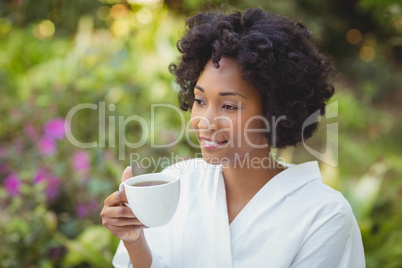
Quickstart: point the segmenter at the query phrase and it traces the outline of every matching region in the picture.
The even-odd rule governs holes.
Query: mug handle
[[[119,185],[119,191],[124,191],[124,182],[120,182],[122,183]],[[128,207],[129,207],[131,206],[127,203],[123,203]]]

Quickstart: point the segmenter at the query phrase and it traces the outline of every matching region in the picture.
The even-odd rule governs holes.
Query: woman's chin
[[[219,165],[224,164],[228,162],[228,158],[224,157],[220,157],[216,155],[206,152],[202,152],[202,156],[205,162],[207,162],[209,164],[215,165]]]
[[[202,150],[202,156],[205,162],[212,165],[227,165],[231,163],[232,161],[231,157],[220,155],[215,151],[215,152],[208,150],[206,151]]]

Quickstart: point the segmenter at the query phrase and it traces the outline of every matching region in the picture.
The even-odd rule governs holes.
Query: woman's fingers
[[[125,206],[117,206],[113,207],[104,207],[101,213],[101,217],[108,216],[106,217],[113,218],[132,218],[130,219],[136,218],[131,209]]]
[[[132,169],[129,165],[123,172],[121,180],[121,182],[123,182],[132,177]]]
[[[133,226],[145,226],[136,218],[109,218],[106,224],[110,226],[116,227]]]
[[[126,195],[124,191],[116,191],[105,199],[104,204],[106,206],[121,206],[122,203],[127,202],[128,202],[126,196]]]
[[[144,225],[137,219],[129,207],[121,206],[119,207],[104,207],[101,213],[102,223],[104,226],[110,229],[112,228],[128,226],[135,226],[139,227]]]
[[[128,202],[124,191],[117,191],[115,192],[105,199],[104,204],[106,206],[120,206],[122,203],[127,202]],[[122,182],[132,177],[132,171],[130,166],[128,166],[123,172],[121,180]]]

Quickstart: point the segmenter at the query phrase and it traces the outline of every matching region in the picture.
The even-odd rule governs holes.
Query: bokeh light
[[[142,8],[135,14],[137,21],[141,24],[146,24],[150,22],[153,18],[152,11],[150,9],[146,8]]]
[[[346,34],[346,38],[347,42],[354,45],[360,43],[362,41],[363,37],[363,36],[360,30],[356,29],[350,29]]]
[[[40,39],[42,39],[53,36],[55,32],[55,26],[53,22],[49,20],[43,20],[33,28],[32,32],[35,38]]]
[[[115,36],[121,37],[125,35],[129,32],[130,28],[130,24],[125,20],[118,20],[112,23],[111,30]]]
[[[164,2],[160,0],[128,0],[128,3],[132,4],[145,5],[158,5]]]
[[[110,14],[112,18],[116,19],[116,20],[125,18],[129,11],[126,7],[125,5],[121,4],[116,4],[118,5],[114,5],[110,10]]]
[[[370,46],[363,46],[360,50],[360,54],[359,52],[360,57],[363,61],[368,62],[372,61],[375,57],[375,53],[376,55],[374,48]]]

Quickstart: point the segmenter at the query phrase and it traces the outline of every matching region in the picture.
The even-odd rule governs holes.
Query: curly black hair
[[[271,147],[282,148],[299,144],[302,140],[302,134],[305,140],[311,136],[317,127],[317,123],[312,124],[302,130],[303,122],[315,112],[319,110],[321,115],[325,114],[325,104],[334,93],[334,88],[330,81],[336,71],[330,57],[319,51],[313,40],[310,32],[303,24],[258,8],[247,9],[244,13],[236,11],[230,14],[226,14],[220,11],[204,12],[197,14],[187,20],[185,34],[177,43],[177,48],[182,54],[178,64],[172,62],[168,68],[176,77],[176,81],[180,87],[179,96],[180,108],[185,111],[192,107],[194,100],[194,95],[193,91],[198,79],[208,60],[212,59],[213,64],[218,68],[221,57],[230,57],[236,59],[243,75],[243,79],[250,81],[261,94],[264,113],[267,119],[278,118],[284,115],[285,119],[278,122],[275,129],[277,137],[273,137],[271,132],[266,135]]]

